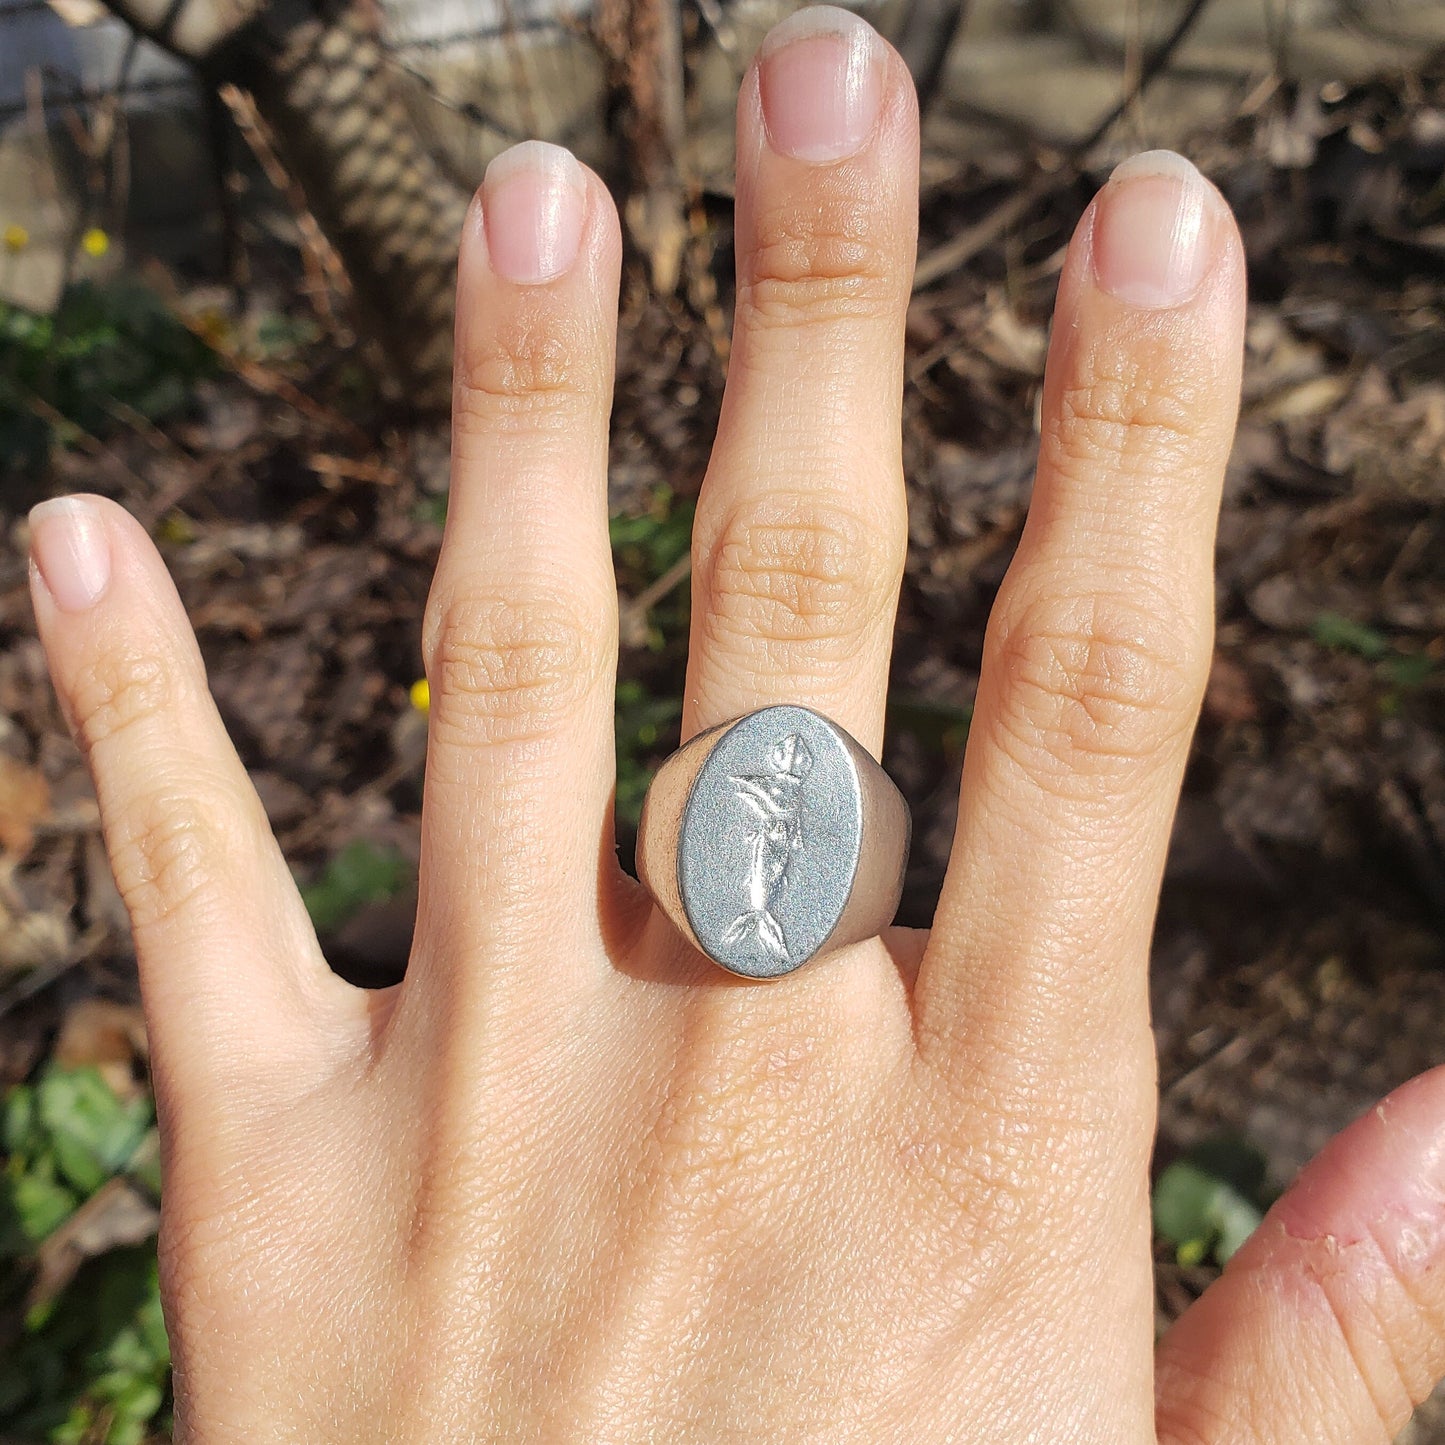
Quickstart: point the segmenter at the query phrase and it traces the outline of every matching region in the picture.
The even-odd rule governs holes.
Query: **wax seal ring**
[[[699,734],[665,761],[648,790],[641,815],[637,856],[639,875],[655,901],[684,935],[715,962],[737,974],[760,979],[781,977],[819,956],[878,933],[894,916],[901,893],[911,827],[907,804],[885,771],[847,731],[820,714],[800,705],[769,706]]]

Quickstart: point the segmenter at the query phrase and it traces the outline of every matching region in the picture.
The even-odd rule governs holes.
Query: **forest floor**
[[[130,938],[98,836],[94,796],[50,692],[25,593],[23,504],[69,489],[108,492],[148,524],[177,580],[203,648],[215,695],[338,970],[370,985],[396,978],[409,951],[426,725],[417,695],[420,620],[446,514],[446,435],[387,413],[323,316],[153,275],[142,283],[80,291],[53,323],[6,313],[0,340],[0,471],[6,504],[0,548],[0,1086],[9,1087],[0,1343],[0,1362],[0,1428],[17,1438],[138,1439],[165,1415],[166,1374],[153,1305],[154,1156]],[[1173,1315],[1216,1273],[1222,1198],[1256,1210],[1330,1133],[1403,1078],[1445,1058],[1445,196],[1445,57],[1419,70],[1327,92],[1281,85],[1204,144],[1200,156],[1237,211],[1249,253],[1251,302],[1243,406],[1220,525],[1217,646],[1164,886],[1153,981],[1163,1091],[1159,1168],[1192,1159],[1221,1192],[1158,1244],[1160,1319]],[[945,867],[986,616],[1025,517],[1037,439],[1034,422],[1052,296],[1066,239],[1101,177],[1062,164],[1045,173],[1022,157],[943,171],[924,187],[921,256],[976,226],[974,254],[917,291],[909,317],[904,437],[912,536],[893,667],[886,763],[913,805],[916,841],[900,920],[928,923]],[[688,601],[685,559],[692,503],[705,466],[727,362],[718,319],[649,294],[635,266],[625,290],[612,461],[613,537],[624,623],[617,715],[619,847],[627,862],[646,777],[677,742]],[[723,198],[710,210],[712,265],[726,306],[732,254]],[[66,1312],[80,1269],[111,1311]],[[1006,226],[997,208],[1027,183],[1033,204]],[[87,1092],[97,1070],[112,1102]]]

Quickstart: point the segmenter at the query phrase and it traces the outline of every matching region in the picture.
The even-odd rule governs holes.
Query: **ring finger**
[[[881,745],[887,669],[907,532],[899,439],[903,331],[916,245],[918,138],[916,100],[905,66],[866,23],[845,11],[818,5],[797,13],[770,33],[743,84],[738,113],[737,214],[738,284],[734,344],[717,442],[699,502],[694,534],[693,624],[683,722],[683,737],[760,706],[785,701],[815,705],[876,753]]]

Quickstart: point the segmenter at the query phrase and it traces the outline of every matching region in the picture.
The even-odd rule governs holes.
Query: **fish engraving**
[[[776,742],[767,758],[771,771],[760,775],[729,775],[737,799],[746,809],[745,834],[749,847],[749,861],[745,879],[748,907],[728,927],[723,936],[724,944],[734,944],[753,936],[766,953],[780,962],[792,962],[784,931],[774,911],[775,902],[785,883],[791,856],[803,846],[802,817],[802,785],[813,765],[812,753],[799,733],[789,733]]]

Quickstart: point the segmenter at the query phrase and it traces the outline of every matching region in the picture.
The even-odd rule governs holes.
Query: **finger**
[[[916,995],[922,1050],[996,1091],[1001,1074],[979,1065],[990,1055],[1005,1074],[1026,1077],[1041,1058],[1074,1109],[1117,1110],[1124,1097],[1143,1121],[1154,1074],[1145,985],[1147,949],[1168,834],[1212,646],[1212,539],[1239,396],[1245,277],[1239,236],[1221,196],[1181,156],[1152,151],[1122,165],[1083,216],[1061,279],[1046,375],[1036,484],[1025,533],[992,613],[962,782],[954,849]]]
[[[202,660],[173,584],[143,528],[116,504],[97,497],[76,496],[43,503],[31,513],[32,598],[58,698],[92,772],[115,881],[130,915],[154,1059],[160,1076],[178,1078],[183,1097],[201,1076],[243,1068],[265,1074],[284,1061],[288,1078],[318,1056],[313,1033],[320,1007],[352,994],[326,967],[298,894],[246,772],[234,752],[207,688]]]
[[[694,523],[693,623],[682,735],[770,703],[788,701],[817,706],[877,752],[881,742],[886,675],[906,536],[900,433],[903,328],[916,247],[918,144],[916,101],[906,67],[865,22],[843,10],[819,5],[799,12],[772,31],[743,84],[738,113],[738,291],[734,343],[718,436]]]
[[[1366,1445],[1391,1441],[1445,1372],[1445,1068],[1412,1080],[1334,1139],[1304,1171],[1215,1283],[1180,1319],[1161,1342],[1157,1366],[1158,1432],[1161,1445],[1218,1445],[1246,1440],[1259,1445]]]
[[[425,786],[418,957],[427,969],[469,976],[483,947],[495,972],[518,941],[545,939],[554,962],[583,956],[563,942],[597,929],[598,850],[607,851],[613,768],[612,700],[616,650],[616,596],[607,535],[606,442],[614,357],[620,238],[615,209],[601,184],[560,147],[529,141],[495,159],[466,221],[459,264],[451,487],[445,538],[425,617],[423,646],[431,697],[429,752]]]

